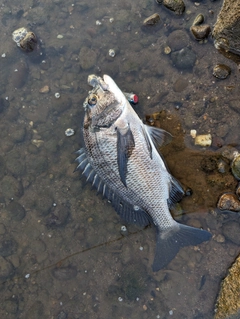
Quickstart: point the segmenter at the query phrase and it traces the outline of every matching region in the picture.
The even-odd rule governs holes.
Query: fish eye
[[[95,95],[91,95],[88,100],[88,104],[91,106],[96,105],[97,101],[97,96]]]

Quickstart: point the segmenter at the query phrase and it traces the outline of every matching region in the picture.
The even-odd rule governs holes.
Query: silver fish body
[[[167,265],[175,256],[181,247],[189,245],[196,245],[212,237],[209,232],[180,224],[173,219],[169,210],[170,206],[180,200],[184,194],[182,187],[169,173],[156,147],[162,145],[170,140],[172,135],[160,129],[144,125],[114,81],[108,76],[104,74],[103,79],[92,74],[88,80],[93,89],[84,103],[85,112],[83,132],[85,147],[77,152],[78,168],[91,184],[110,201],[118,214],[129,223],[133,223],[143,226],[154,224],[157,229],[157,247],[152,271],[157,271]]]

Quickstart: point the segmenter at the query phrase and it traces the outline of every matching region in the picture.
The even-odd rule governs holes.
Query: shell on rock
[[[16,30],[12,33],[12,37],[13,41],[17,43],[18,47],[20,42],[26,35],[27,33],[28,32],[26,28],[22,27],[23,28],[20,28]]]
[[[231,193],[225,193],[227,194],[223,194],[220,198],[217,205],[218,209],[228,211],[240,212],[240,202],[235,194]]]
[[[221,79],[226,79],[231,73],[231,68],[224,64],[218,64],[214,66],[213,70],[213,74],[216,78]]]
[[[211,29],[209,25],[192,25],[190,29],[196,40],[202,40],[207,38],[211,31]]]

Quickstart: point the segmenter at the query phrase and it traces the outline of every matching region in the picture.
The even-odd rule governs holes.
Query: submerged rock
[[[145,19],[143,22],[144,25],[153,25],[157,24],[160,20],[160,17],[158,13],[154,13],[154,14]]]
[[[224,278],[221,284],[221,288],[218,296],[216,306],[214,319],[222,319],[229,318],[230,315],[239,314],[240,310],[240,301],[239,297],[240,285],[240,256],[238,256],[236,260],[229,270],[228,274],[227,274],[226,278]],[[235,318],[239,318],[238,315],[237,317],[233,317]]]
[[[185,10],[185,5],[183,1],[184,0],[163,0],[163,4],[165,7],[179,15],[183,14],[183,13]]]
[[[194,65],[196,60],[196,56],[194,52],[188,48],[184,48],[179,51],[172,52],[171,55],[171,56],[173,63],[177,68],[182,69],[191,69]]]
[[[199,41],[207,38],[211,31],[211,30],[210,26],[205,24],[206,25],[193,25],[190,29],[192,33],[196,40],[200,40]]]
[[[203,23],[204,22],[204,18],[203,14],[198,14],[194,20],[192,26],[197,26]]]
[[[213,74],[216,78],[221,79],[226,79],[231,73],[231,68],[224,64],[218,64],[214,66],[213,70]]]
[[[223,5],[219,14],[215,25],[212,34],[215,40],[215,47],[223,52],[230,52],[237,55],[240,55],[240,18],[239,1],[224,0]]]

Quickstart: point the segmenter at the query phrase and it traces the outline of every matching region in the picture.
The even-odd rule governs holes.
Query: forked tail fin
[[[154,261],[152,267],[153,271],[155,272],[165,267],[176,255],[180,249],[185,246],[193,245],[197,245],[201,243],[210,239],[212,235],[207,231],[188,226],[176,223],[176,225],[171,229],[167,231],[163,232],[157,231],[157,239],[155,256]]]

